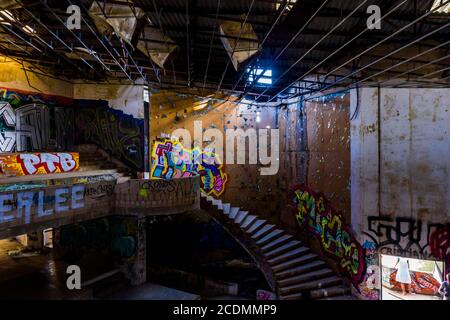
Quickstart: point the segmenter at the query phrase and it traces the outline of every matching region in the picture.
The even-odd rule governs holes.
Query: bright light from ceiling
[[[253,69],[253,70],[248,68],[247,71],[249,74],[247,81],[251,83],[254,82],[255,76],[257,77],[261,75],[263,72],[264,70],[264,73],[257,81],[257,83],[261,84],[270,85],[272,84],[272,70],[270,69],[265,70],[265,72],[264,69]]]
[[[435,13],[450,13],[450,3],[447,3],[449,4],[443,6],[435,11]],[[435,10],[438,7],[443,3],[447,1],[448,0],[435,0],[432,6],[431,11]]]
[[[35,34],[36,32],[34,29],[27,25],[25,25],[22,29],[26,32],[30,34]]]
[[[292,9],[294,5],[297,1],[298,0],[289,0],[286,8],[284,12],[284,14],[286,14]],[[278,10],[283,3],[283,1],[279,2],[278,1],[275,5],[275,9]]]
[[[11,13],[10,11],[6,10],[0,10],[0,13],[5,17],[11,21],[14,22],[16,21],[14,17]]]

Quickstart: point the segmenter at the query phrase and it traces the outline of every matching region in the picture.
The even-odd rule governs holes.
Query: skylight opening
[[[286,8],[283,14],[285,15],[292,9],[294,5],[297,1],[298,0],[289,0]],[[283,1],[279,2],[278,1],[275,5],[275,9],[278,10],[279,10],[280,6],[285,2]]]
[[[272,70],[270,69],[265,70],[263,69],[253,69],[247,68],[247,72],[249,75],[247,79],[249,83],[253,83],[255,79],[259,77],[257,81],[258,84],[269,85],[273,84],[272,83]],[[261,78],[259,76],[262,74]]]
[[[438,7],[442,5],[445,1],[443,0],[435,0],[432,6],[431,11],[434,11],[434,13],[450,13],[450,3],[446,5],[443,6],[435,11],[434,10]]]

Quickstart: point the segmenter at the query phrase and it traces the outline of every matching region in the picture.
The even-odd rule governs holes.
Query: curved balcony
[[[146,180],[132,179],[118,184],[116,180],[71,184],[66,182],[62,184],[56,180],[52,180],[52,186],[44,187],[37,187],[21,190],[0,191],[0,238],[4,238],[32,232],[48,228],[52,228],[109,215],[137,215],[141,216],[154,215],[162,215],[182,213],[200,208],[200,180],[198,176],[171,180]]]

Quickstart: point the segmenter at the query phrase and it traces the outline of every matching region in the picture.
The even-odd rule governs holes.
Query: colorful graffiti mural
[[[14,91],[4,88],[0,88],[0,152],[55,150],[61,151],[71,147],[73,144],[73,110],[66,107],[70,105],[72,100],[60,97],[37,94],[15,90]]]
[[[170,179],[200,175],[200,187],[206,194],[218,197],[224,192],[228,176],[224,171],[223,166],[215,153],[202,150],[198,148],[190,149],[186,149],[180,142],[167,139],[155,142],[152,152],[152,157],[151,178],[164,179]]]
[[[33,175],[70,172],[75,171],[79,169],[79,153],[64,153],[16,153],[0,154],[0,175],[13,176]]]
[[[359,286],[359,292],[364,299],[372,300],[376,300],[380,299],[381,281],[380,265],[379,260],[379,256],[376,245],[373,241],[366,240],[362,246],[364,250],[366,270],[365,274]]]
[[[435,295],[439,296],[438,290],[440,286],[440,282],[431,275],[427,273],[415,271],[410,272],[411,277],[411,281],[410,290],[416,294],[431,295]],[[397,270],[394,269],[389,272],[389,279],[390,289],[401,292],[402,291],[400,283],[396,281]]]
[[[347,225],[343,216],[330,206],[324,195],[315,193],[303,185],[293,187],[293,200],[295,207],[295,217],[301,229],[305,230],[310,234],[320,241],[324,253],[338,261],[341,269],[350,277],[356,288],[365,273],[365,267],[364,250],[355,237],[348,224]]]
[[[76,100],[75,104],[77,108],[75,115],[75,122],[77,130],[75,137],[76,143],[95,143],[115,157],[136,170],[144,171],[144,120],[134,118],[133,116],[125,114],[121,111],[109,108],[106,101],[84,101]]]

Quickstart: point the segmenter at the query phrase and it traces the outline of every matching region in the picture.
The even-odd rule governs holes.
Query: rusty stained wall
[[[352,138],[352,202],[353,226],[358,233],[368,230],[368,217],[408,218],[424,222],[441,223],[448,223],[450,202],[449,189],[449,153],[450,149],[449,138],[450,119],[449,110],[449,89],[397,89],[381,88],[379,93],[377,88],[361,88],[358,115],[352,122],[351,134]],[[356,91],[352,91],[352,108],[355,109],[357,104]]]
[[[268,126],[273,129],[279,128],[280,144],[279,170],[277,175],[263,176],[259,174],[260,165],[225,165],[229,178],[225,192],[221,195],[222,200],[261,216],[273,222],[285,224],[294,228],[295,222],[292,211],[288,208],[292,201],[289,197],[289,187],[296,183],[307,183],[312,188],[325,194],[337,208],[343,210],[348,217],[350,212],[349,175],[349,101],[348,97],[334,99],[325,105],[318,103],[307,103],[302,116],[300,104],[278,107],[251,107],[241,104],[215,102],[210,106],[198,111],[193,111],[193,106],[200,104],[199,100],[183,94],[170,91],[158,91],[151,95],[150,129],[152,146],[156,137],[160,137],[162,133],[171,134],[175,129],[182,128],[189,130],[194,142],[194,121],[202,121],[203,131],[210,128],[216,128],[222,131],[239,128],[245,130],[250,128],[264,129]],[[255,121],[259,112],[260,122]]]

